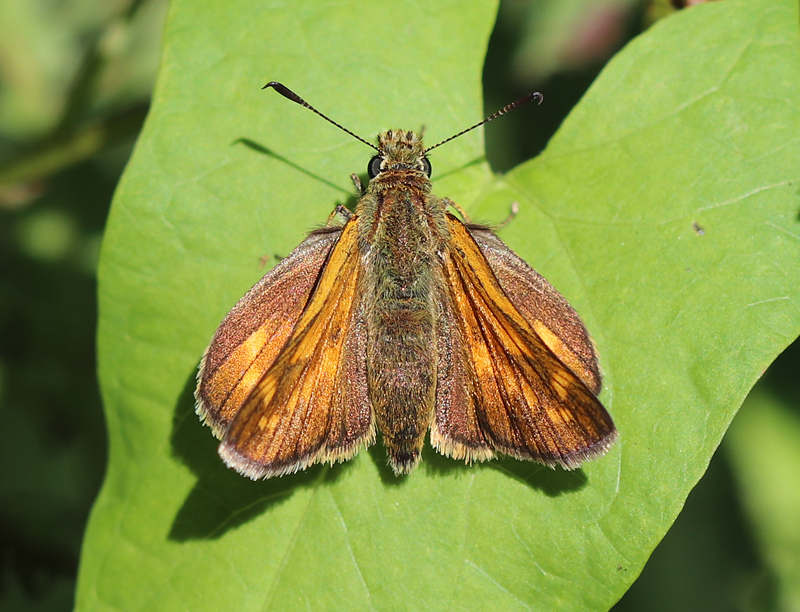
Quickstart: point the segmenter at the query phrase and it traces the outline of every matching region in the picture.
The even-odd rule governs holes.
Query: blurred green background
[[[95,375],[96,265],[103,228],[112,195],[142,125],[158,66],[161,34],[167,8],[165,0],[0,0],[0,413],[6,429],[0,457],[0,559],[0,610],[71,610],[82,535],[90,508],[103,476],[106,448],[102,409]],[[776,361],[750,395],[704,477],[687,500],[686,507],[634,585],[614,610],[800,610],[800,392],[796,382],[800,347],[797,342]],[[608,60],[624,43],[675,9],[657,0],[503,0],[484,69],[486,115],[533,89],[544,92],[545,102],[535,113],[512,114],[486,128],[487,157],[499,173],[538,153]]]

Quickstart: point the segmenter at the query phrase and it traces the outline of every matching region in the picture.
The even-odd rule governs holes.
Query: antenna
[[[286,98],[309,109],[340,129],[352,136],[363,143],[371,147],[380,153],[380,149],[376,146],[334,121],[312,106],[295,93],[279,82],[272,81],[263,87],[262,89],[272,88]],[[505,108],[501,113],[508,111]]]
[[[538,92],[532,92],[512,103],[488,117],[472,126],[434,145],[426,149],[424,154],[454,139],[507,113],[534,100],[541,104],[543,100],[543,95]]]
[[[291,90],[279,82],[273,81],[265,85],[262,89],[272,88],[281,95],[294,102],[309,109],[324,119],[363,143],[381,153],[379,148],[331,119],[311,105]],[[539,105],[543,100],[543,95],[538,92],[532,92],[507,106],[472,126],[424,150],[424,154],[442,145],[515,109],[536,100]]]

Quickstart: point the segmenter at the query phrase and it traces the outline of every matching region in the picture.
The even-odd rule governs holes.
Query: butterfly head
[[[431,166],[425,154],[425,150],[421,135],[414,132],[398,129],[379,134],[378,140],[379,144],[378,149],[379,153],[370,160],[368,167],[368,173],[371,180],[385,171],[402,171],[415,170],[421,172],[430,178]]]

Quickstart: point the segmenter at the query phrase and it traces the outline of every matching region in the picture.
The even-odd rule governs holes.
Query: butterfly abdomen
[[[371,269],[364,277],[374,280],[366,289],[371,306],[368,323],[367,362],[368,382],[371,404],[389,456],[389,462],[396,473],[407,473],[416,466],[434,410],[436,389],[436,357],[431,348],[436,342],[434,307],[432,299],[432,266],[438,265],[437,249],[441,240],[425,209],[424,195],[404,186],[399,186],[377,195],[366,263]]]

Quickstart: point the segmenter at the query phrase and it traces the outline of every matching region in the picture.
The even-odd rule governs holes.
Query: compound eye
[[[431,176],[432,168],[430,163],[427,157],[422,157],[421,161],[422,167],[422,171],[429,177]]]
[[[382,155],[377,155],[372,157],[368,164],[368,174],[371,179],[375,178],[382,171],[381,166],[383,159]]]

